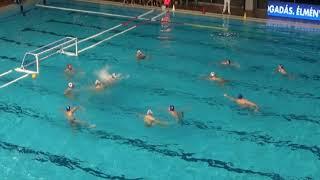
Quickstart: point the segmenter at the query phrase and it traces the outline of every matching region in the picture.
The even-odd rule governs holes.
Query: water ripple
[[[6,150],[12,152],[16,152],[27,155],[33,155],[36,157],[32,159],[35,160],[39,162],[49,162],[54,164],[57,166],[65,167],[71,170],[78,169],[84,172],[100,178],[107,179],[128,180],[133,180],[144,179],[142,178],[126,178],[125,175],[117,176],[109,174],[106,173],[97,168],[94,168],[83,166],[83,161],[82,161],[78,159],[72,159],[65,156],[52,154],[52,153],[41,151],[37,151],[33,149],[26,147],[21,146],[6,142],[2,141],[0,141],[0,146],[2,150]]]

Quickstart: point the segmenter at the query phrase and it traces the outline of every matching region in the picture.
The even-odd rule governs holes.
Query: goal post
[[[66,37],[53,42],[48,44],[32,51],[26,52],[23,59],[20,67],[15,69],[18,72],[23,72],[29,74],[37,74],[41,71],[39,71],[40,67],[40,62],[54,55],[59,53],[64,54],[68,56],[78,56],[78,42],[77,38],[71,37]]]
[[[37,54],[34,54],[30,52],[25,53],[25,54],[20,67],[14,69],[18,72],[23,72],[29,74],[38,74],[39,72],[39,59]]]

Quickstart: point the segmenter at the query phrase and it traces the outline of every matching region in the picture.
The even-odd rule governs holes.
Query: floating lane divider
[[[20,77],[13,80],[7,83],[0,86],[0,89],[8,86],[11,84],[16,82],[17,81],[27,77],[29,74],[25,74],[21,76]]]
[[[0,77],[4,76],[12,72],[14,70],[10,70],[1,74],[0,73]]]
[[[99,36],[103,34],[113,30],[121,26],[123,26],[123,24],[118,24],[120,25],[117,25],[113,27],[108,29],[96,34],[86,38],[79,41],[78,44],[89,40]]]
[[[127,29],[113,35],[108,37],[109,38],[106,38],[94,44],[82,49],[77,52],[80,53],[89,49],[93,48],[102,43],[115,37],[119,35],[124,34],[124,33],[133,29],[137,27],[136,25],[134,26],[133,26]]]
[[[105,16],[117,17],[122,18],[136,19],[137,17],[133,16],[122,15],[118,14],[106,13],[102,12],[98,12],[86,10],[70,8],[61,7],[57,6],[53,6],[38,4],[35,5],[35,6],[44,8],[53,9],[61,10],[66,11],[82,13],[93,14]],[[138,15],[138,19],[143,20],[147,20],[149,19],[143,18],[141,17],[144,16],[153,12],[155,10],[151,10],[152,12],[149,11],[144,14],[143,14],[139,16]]]
[[[125,26],[137,19],[139,19],[155,11],[153,9],[136,17],[132,17],[131,20],[127,21],[117,25],[105,30],[98,33],[94,35],[88,37],[84,39],[78,41],[78,45],[79,44],[81,43],[89,40],[99,36],[103,34],[118,28],[122,26]],[[74,45],[70,45],[65,47],[62,49],[66,49]],[[78,53],[85,51],[82,49],[83,50],[79,50]]]
[[[151,17],[151,21],[155,21],[155,19],[167,13],[167,11],[165,11],[157,15],[152,18]]]
[[[189,23],[182,23],[182,25],[189,26],[197,28],[198,28],[213,29],[226,31],[229,29],[227,28],[215,26],[204,25]],[[177,24],[181,24],[179,23],[177,22]]]
[[[147,21],[142,22],[132,26],[133,27],[131,27],[120,32],[110,36],[96,43],[82,49],[77,52],[80,53],[87,50],[95,47],[100,44],[113,38],[120,35],[125,33],[136,28],[137,27],[143,24],[145,24],[149,22],[153,21],[157,18],[166,13],[167,12],[163,12],[153,17]],[[110,31],[118,27],[123,26],[127,26],[128,24],[128,22],[126,22],[121,24],[120,24],[111,28],[106,30],[106,31]],[[79,41],[79,42],[83,42],[92,38],[89,37],[89,39],[87,38]],[[144,16],[151,13],[149,10],[150,13],[144,13]],[[90,37],[96,37],[96,35],[94,35]],[[151,11],[153,11],[152,9]],[[142,17],[141,15],[140,17]],[[133,21],[132,19],[131,21]]]
[[[78,12],[90,14],[94,14],[99,15],[108,16],[124,18],[135,18],[134,16],[130,16],[117,14],[105,13],[101,12],[97,12],[86,10],[77,9],[69,8],[54,6],[44,5],[40,4],[36,4],[37,7],[39,7],[51,9],[56,9],[65,11]]]
[[[123,24],[119,24],[115,26],[103,31],[96,34],[88,37],[84,39],[78,41],[77,43],[79,44],[81,43],[89,40],[99,36],[103,34],[113,30],[119,27],[123,26]],[[73,44],[71,44],[67,46],[62,49],[63,50],[71,47],[75,45]],[[79,49],[78,53],[81,52]]]
[[[154,10],[154,9],[151,10],[137,17],[138,19],[142,18],[142,17],[147,15],[155,11]]]
[[[67,8],[55,6],[44,5],[40,4],[36,4],[36,6],[45,8],[62,10],[65,11],[77,12],[82,13],[94,14],[106,16],[116,17],[133,19],[142,20],[150,20],[142,17],[153,12],[154,10],[149,11],[137,17],[133,16],[128,16],[124,15],[107,13],[91,11],[87,10],[75,9],[71,8]],[[177,24],[191,27],[196,28],[207,29],[211,29],[227,31],[229,29],[227,28],[215,26],[204,25],[191,23],[175,22],[170,22],[173,24]],[[162,12],[164,13],[159,14],[159,16],[163,15],[167,12]],[[152,20],[152,21],[156,21],[154,20],[158,17],[154,17]]]

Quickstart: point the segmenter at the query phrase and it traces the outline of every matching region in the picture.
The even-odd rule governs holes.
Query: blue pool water
[[[172,18],[171,32],[162,32],[160,23],[147,23],[112,39],[75,57],[56,55],[40,63],[40,76],[34,80],[29,77],[1,90],[0,109],[0,165],[1,179],[187,179],[320,179],[320,105],[319,101],[320,77],[319,73],[320,59],[319,30],[305,27],[286,27],[269,23],[244,22],[237,20],[176,14]],[[0,72],[19,66],[24,53],[66,36],[73,36],[82,39],[126,21],[125,19],[33,7],[24,17],[18,15],[0,20]],[[86,3],[72,3],[51,2],[50,5],[135,16],[142,14],[148,10],[123,8],[107,5],[98,5]],[[102,92],[96,93],[89,88],[97,77],[95,72],[107,66],[113,72],[119,72],[129,77]],[[68,105],[84,107],[75,114],[80,119],[96,125],[95,129],[73,129],[63,115],[64,108]],[[223,97],[224,92],[234,96],[240,93],[260,106],[261,110],[256,113],[239,107]],[[140,115],[145,113],[148,108],[152,109],[156,117],[171,124],[167,127],[158,127],[146,128]],[[169,104],[174,104],[178,110],[184,111],[185,117],[181,126],[165,112]],[[222,86],[203,79],[212,71],[231,81]],[[76,98],[68,99],[63,94],[69,80],[76,84]],[[278,64],[284,64],[293,77],[288,78],[272,73]],[[229,58],[240,64],[240,68],[227,68],[217,65],[223,58]],[[79,73],[70,80],[63,73],[65,66],[71,62]],[[142,49],[151,59],[140,62],[135,61],[135,49]],[[220,27],[213,29],[184,26],[180,22]],[[88,45],[126,28],[120,28],[83,45]],[[146,17],[150,18],[161,12],[157,11]],[[229,28],[225,32],[218,28]]]

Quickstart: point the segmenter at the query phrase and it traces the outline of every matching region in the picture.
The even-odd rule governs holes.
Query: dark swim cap
[[[170,105],[169,108],[170,111],[174,111],[175,109],[174,105]]]
[[[66,111],[70,111],[71,109],[70,105],[69,107],[68,105],[66,108]]]
[[[238,97],[238,99],[242,99],[243,98],[242,94],[239,94]]]

